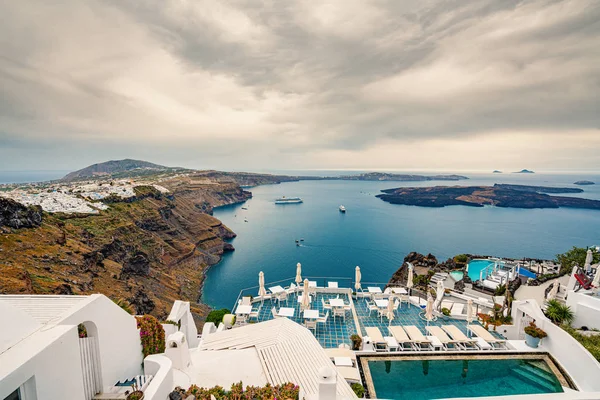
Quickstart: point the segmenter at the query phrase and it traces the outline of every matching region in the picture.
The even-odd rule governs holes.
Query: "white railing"
[[[160,354],[147,356],[144,360],[144,373],[147,375],[154,375],[148,386],[144,392],[144,400],[163,400],[167,399],[174,386],[172,366],[172,361],[164,355]]]

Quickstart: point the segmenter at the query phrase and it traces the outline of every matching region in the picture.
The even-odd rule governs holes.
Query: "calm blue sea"
[[[41,171],[0,171],[0,184],[19,183],[40,182],[59,179],[65,176],[70,171],[56,170],[43,170]]]
[[[295,263],[302,262],[304,276],[353,276],[355,265],[361,266],[363,282],[386,282],[401,264],[405,255],[412,251],[434,254],[440,260],[462,253],[474,253],[517,258],[526,257],[551,258],[573,246],[586,246],[600,244],[600,211],[569,209],[538,209],[530,210],[455,206],[436,209],[388,204],[374,197],[382,189],[401,186],[464,185],[486,185],[501,183],[574,187],[573,181],[585,179],[600,183],[600,175],[490,174],[466,174],[471,180],[458,182],[369,182],[347,181],[307,181],[261,186],[250,189],[255,197],[244,204],[219,208],[213,214],[239,235],[232,242],[236,250],[208,271],[202,295],[203,302],[215,307],[231,307],[241,289],[257,285],[259,271],[264,271],[267,282],[295,276]],[[274,199],[282,195],[303,197],[305,203],[293,205],[274,205]],[[600,184],[581,187],[586,191],[578,196],[600,200]],[[349,210],[343,215],[337,210],[341,203]],[[303,246],[297,247],[294,240],[304,238]]]

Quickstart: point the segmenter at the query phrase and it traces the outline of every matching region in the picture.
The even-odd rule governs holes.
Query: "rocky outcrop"
[[[133,297],[128,300],[131,305],[135,307],[137,315],[141,315],[148,314],[152,313],[155,307],[155,302],[149,298],[147,294],[143,288],[139,288]]]
[[[16,229],[23,228],[31,228],[38,227],[42,221],[42,209],[38,206],[25,206],[13,200],[0,197],[0,227],[5,226]]]
[[[133,255],[129,256],[123,265],[121,272],[121,279],[125,277],[134,276],[147,276],[150,271],[150,262],[147,254],[141,251],[136,251]]]

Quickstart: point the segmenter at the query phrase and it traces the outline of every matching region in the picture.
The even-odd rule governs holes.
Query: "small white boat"
[[[343,213],[347,212],[346,211],[346,208],[342,205],[339,206],[339,211]]]
[[[275,201],[275,204],[289,204],[302,203],[303,201],[301,198],[297,197],[289,197],[282,196],[281,198],[277,198]]]

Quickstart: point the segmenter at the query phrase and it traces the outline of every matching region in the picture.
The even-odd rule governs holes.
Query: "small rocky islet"
[[[595,182],[587,180],[582,180],[572,183],[575,185],[594,185],[595,183]]]

